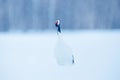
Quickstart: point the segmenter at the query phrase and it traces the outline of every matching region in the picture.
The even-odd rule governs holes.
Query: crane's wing
[[[58,36],[58,37],[55,49],[55,53],[57,61],[59,65],[70,65],[74,64],[74,58],[73,53],[70,47],[64,43],[64,42],[60,36]]]

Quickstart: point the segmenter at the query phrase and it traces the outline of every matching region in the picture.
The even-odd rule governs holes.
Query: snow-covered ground
[[[0,33],[0,80],[120,80],[120,31],[118,30],[116,31],[85,31],[69,32],[65,32],[62,34],[62,38],[67,45],[73,50],[75,59],[75,64],[73,65],[66,65],[62,66],[57,64],[55,56],[55,49],[57,41],[57,37],[55,33],[54,32],[34,33]]]

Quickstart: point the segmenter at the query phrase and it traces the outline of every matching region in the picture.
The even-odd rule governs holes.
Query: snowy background
[[[0,0],[0,31],[19,30],[27,31],[30,30],[53,30],[54,28],[54,24],[55,20],[60,19],[61,21],[61,26],[65,29],[75,30],[82,29],[116,29],[120,28],[120,0]]]
[[[96,31],[92,30],[88,31],[86,30],[78,31],[72,32],[68,31],[64,31],[62,35],[62,38],[67,45],[73,50],[73,52],[75,59],[75,64],[73,65],[61,65],[57,64],[55,56],[55,49],[57,41],[57,37],[56,32],[41,32],[43,33],[38,32],[30,33],[32,32],[26,33],[11,32],[5,33],[1,32],[0,35],[0,80],[120,80],[120,31],[118,30],[108,30],[104,31],[102,30]]]
[[[120,0],[0,0],[0,80],[120,80]],[[61,65],[57,63],[56,53],[60,53],[63,52],[71,52],[69,57],[63,57],[66,59],[60,58],[64,55],[63,53],[61,57],[57,56],[62,60],[71,60],[71,54],[73,54],[75,59],[75,64],[71,65]],[[56,28],[54,22],[59,19],[61,23],[62,38],[60,40],[63,40],[61,44],[56,34]],[[65,43],[69,49],[63,47]],[[68,50],[70,51],[63,51]]]

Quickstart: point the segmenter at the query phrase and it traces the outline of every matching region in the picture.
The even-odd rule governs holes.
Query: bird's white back
[[[57,59],[58,64],[63,65],[72,65],[73,63],[73,53],[71,48],[66,44],[65,43],[62,39],[61,35],[58,35],[58,37],[55,49],[56,61]]]

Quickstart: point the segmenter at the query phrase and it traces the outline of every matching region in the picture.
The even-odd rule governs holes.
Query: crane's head
[[[57,28],[57,32],[60,33],[61,33],[60,24],[60,20],[56,20],[55,25]]]
[[[60,20],[56,20],[55,25],[56,27],[60,26]]]

